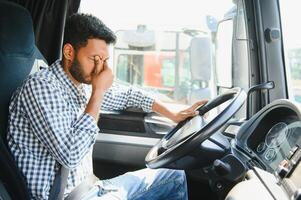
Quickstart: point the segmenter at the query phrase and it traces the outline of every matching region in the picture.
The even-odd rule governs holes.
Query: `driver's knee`
[[[180,185],[184,187],[186,190],[186,184],[187,186],[186,180],[186,176],[184,170],[180,170],[164,169],[158,169],[157,174],[156,180],[158,181],[157,184],[162,184],[170,182],[174,182],[176,185]]]
[[[149,175],[144,181],[146,187],[139,192],[135,192],[131,199],[133,200],[152,199],[178,200],[187,200],[187,189],[186,176],[184,170],[158,169],[146,169],[141,171]]]
[[[127,174],[132,174],[136,176],[140,174],[140,177],[144,177],[143,179],[144,184],[148,185],[157,186],[163,185],[166,184],[173,183],[176,185],[186,186],[186,176],[184,171],[182,170],[176,170],[160,168],[161,169],[151,169],[145,168],[147,169],[139,170],[141,171],[131,172]]]
[[[163,178],[167,181],[173,181],[186,182],[186,176],[184,171],[183,170],[179,170],[165,169],[158,169],[161,170],[160,174],[166,178]]]
[[[168,190],[169,187],[170,191],[166,191],[170,194],[166,196],[167,198],[165,199],[183,200],[187,200],[188,198],[187,184],[186,179],[186,175],[184,170],[180,170],[162,169],[158,169],[160,170],[158,175],[162,177],[160,179],[159,177],[160,183],[156,183],[159,185],[161,185],[163,190],[164,190],[164,187],[165,184],[170,186],[165,188],[166,189]]]

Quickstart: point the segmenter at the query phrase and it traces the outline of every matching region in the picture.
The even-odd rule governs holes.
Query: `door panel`
[[[93,157],[94,163],[94,173],[101,178],[109,178],[123,173],[129,171],[139,169],[145,167],[144,159],[149,150],[170,130],[176,125],[171,121],[154,113],[144,113],[143,111],[135,109],[131,109],[124,111],[101,111],[100,118],[97,125],[100,127],[100,132],[97,137],[94,147]]]
[[[145,137],[156,138],[160,138],[176,125],[164,117],[159,116],[155,113],[145,113],[139,110],[137,111],[127,110],[125,111],[101,111],[100,118],[98,122],[98,126],[100,127],[100,131],[103,133],[122,135],[130,136]]]

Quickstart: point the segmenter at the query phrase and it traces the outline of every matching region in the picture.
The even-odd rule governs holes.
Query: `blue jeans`
[[[186,177],[184,171],[179,170],[161,169],[143,169],[136,171],[127,173],[117,177],[111,179],[99,181],[99,185],[103,188],[104,192],[101,196],[98,196],[99,189],[96,186],[94,189],[95,192],[90,192],[90,194],[83,199],[108,200],[188,200]]]

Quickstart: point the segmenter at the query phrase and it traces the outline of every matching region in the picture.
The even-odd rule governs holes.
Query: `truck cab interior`
[[[198,109],[200,114],[176,124],[155,113],[144,113],[141,109],[129,108],[127,110],[101,111],[98,125],[101,131],[98,135],[93,151],[94,174],[101,179],[111,178],[129,171],[140,169],[145,167],[179,169],[186,170],[190,200],[211,199],[242,200],[253,199],[272,200],[301,199],[301,56],[301,39],[297,36],[300,31],[297,25],[299,3],[280,0],[232,0],[220,19],[207,15],[206,20],[208,30],[186,29],[167,31],[159,36],[170,39],[160,46],[155,43],[155,32],[150,31],[146,33],[124,30],[115,33],[121,38],[112,49],[112,67],[118,82],[128,85],[134,84],[165,100],[171,106],[184,106],[207,97],[210,101]],[[7,147],[6,134],[9,101],[12,95],[26,77],[60,58],[65,18],[76,12],[88,12],[88,7],[98,7],[92,0],[48,0],[44,1],[32,0],[0,0],[0,136],[0,198],[5,200],[12,199],[31,199],[25,181]],[[162,63],[153,68],[146,65],[155,63],[154,56]],[[159,76],[159,83],[150,79]],[[155,77],[152,73],[160,73]],[[172,6],[164,8],[165,11]]]

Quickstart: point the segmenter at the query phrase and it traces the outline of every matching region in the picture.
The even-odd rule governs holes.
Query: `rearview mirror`
[[[233,23],[231,19],[227,20],[225,20],[220,22],[218,26],[217,34],[216,39],[216,67],[215,72],[216,70],[216,76],[217,86],[223,87],[226,88],[231,88],[233,87],[232,64],[232,52],[233,30]]]
[[[216,18],[212,16],[208,15],[206,17],[206,22],[208,29],[212,32],[216,32],[217,30],[218,22]]]
[[[147,30],[146,26],[144,25],[138,25],[137,30],[125,30],[124,33],[123,37],[123,41],[131,47],[144,48],[151,47],[155,45],[155,35],[154,31]]]
[[[191,86],[188,97],[188,102],[191,104],[202,99],[211,97],[211,93],[209,87],[209,82],[211,78],[212,54],[212,46],[210,37],[199,37],[201,36],[192,38],[190,45],[190,55],[191,77]]]
[[[212,47],[211,40],[209,37],[205,36],[203,37],[196,37],[192,38],[190,45],[190,54],[191,72],[192,80],[207,81],[209,81],[211,76],[212,56]]]

